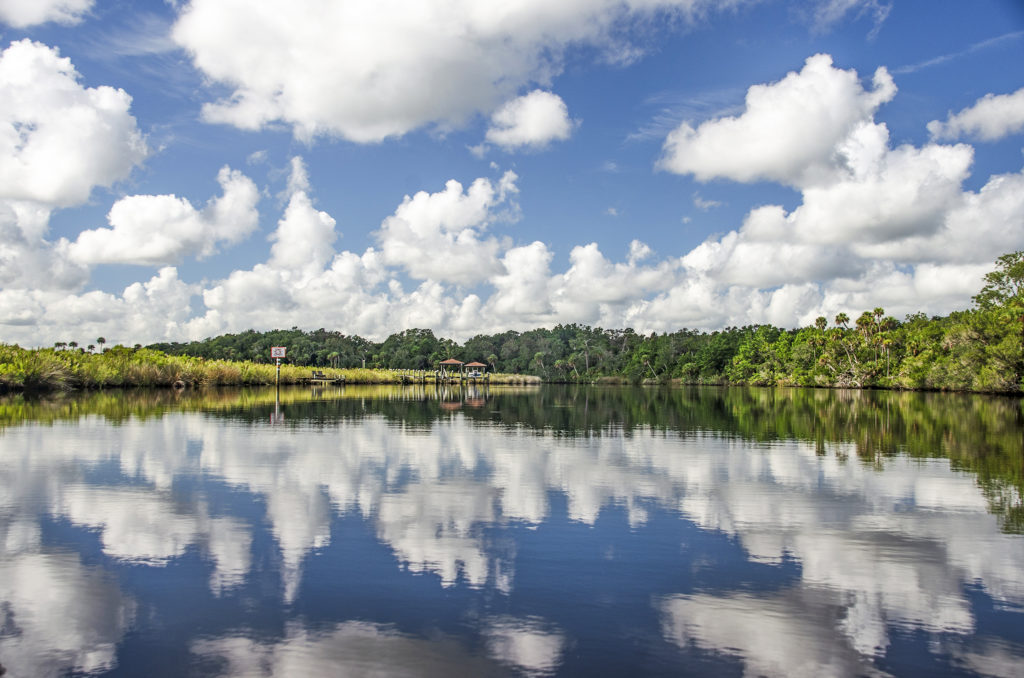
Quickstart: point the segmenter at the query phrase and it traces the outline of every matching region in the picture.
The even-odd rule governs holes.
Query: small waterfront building
[[[487,368],[486,364],[479,362],[472,362],[463,366],[470,371],[469,377],[478,377],[485,373]]]
[[[449,369],[449,367],[453,373],[457,367],[460,377],[463,370],[464,364],[463,362],[456,359],[451,358],[442,361],[439,363],[440,367],[440,372],[443,377],[447,377]]]

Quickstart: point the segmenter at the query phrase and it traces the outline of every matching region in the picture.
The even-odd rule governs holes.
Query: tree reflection
[[[422,637],[433,622],[429,609],[401,631],[382,620],[329,616],[309,628],[291,620],[281,636],[268,639],[229,628],[189,644],[195,657],[239,675],[308,673],[346,656],[394,654],[400,668],[435,659],[441,672],[459,668],[544,675],[556,672],[572,653],[574,617],[537,600],[559,599],[564,582],[597,574],[601,565],[565,555],[559,543],[523,537],[561,523],[596,533],[615,520],[632,535],[664,529],[666,516],[699,541],[715,542],[725,563],[780,571],[770,588],[704,575],[696,567],[684,586],[643,591],[642,604],[657,611],[661,637],[688,652],[696,648],[742,658],[749,672],[767,675],[870,673],[878,656],[899,640],[895,627],[962,643],[963,661],[980,666],[1002,662],[998,642],[979,620],[972,596],[980,590],[996,605],[1024,603],[1024,541],[999,529],[1020,530],[1022,425],[1019,399],[940,394],[740,388],[635,389],[619,388],[488,389],[415,387],[389,388],[106,392],[44,400],[0,400],[0,509],[0,610],[14,610],[10,628],[27,629],[28,614],[46,610],[23,593],[58,575],[100,595],[79,607],[107,623],[102,634],[76,638],[74,628],[58,629],[69,641],[0,634],[0,651],[21,653],[28,667],[48,653],[62,652],[57,669],[104,670],[115,663],[114,646],[134,617],[131,603],[96,566],[53,554],[39,536],[45,520],[74,526],[102,552],[104,567],[168,572],[191,556],[202,560],[202,592],[221,601],[252,592],[251,581],[272,570],[272,594],[284,609],[297,609],[333,586],[316,567],[335,542],[335,564],[361,553],[343,551],[345,520],[365,531],[393,566],[361,572],[360,591],[389,591],[405,577],[426,589],[502,602],[476,611],[475,645],[453,640],[452,654]],[[532,558],[549,559],[553,581],[538,577]],[[654,565],[671,567],[682,554],[674,544]],[[608,578],[601,585],[622,587],[625,581]],[[261,543],[276,556],[258,556]],[[251,516],[238,507],[259,506]]]
[[[860,461],[881,467],[885,459],[903,454],[919,458],[948,458],[953,468],[973,473],[1007,532],[1024,533],[1024,400],[1019,398],[962,394],[828,389],[734,387],[633,388],[625,387],[489,387],[449,385],[377,386],[281,389],[279,403],[288,414],[286,424],[294,428],[322,427],[377,415],[406,427],[426,429],[455,415],[474,422],[546,432],[560,437],[597,436],[613,431],[628,435],[641,428],[686,433],[711,431],[718,435],[768,443],[787,440],[813,441],[820,454],[852,452]],[[111,391],[36,399],[19,395],[0,399],[0,429],[26,421],[49,423],[96,414],[113,423],[157,417],[172,411],[191,411],[253,424],[270,421],[275,411],[274,389],[210,389],[179,392],[168,390]]]

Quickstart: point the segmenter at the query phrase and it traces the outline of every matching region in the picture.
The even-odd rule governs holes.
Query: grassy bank
[[[99,353],[52,349],[24,349],[16,345],[0,344],[0,390],[17,391],[46,391],[109,388],[117,387],[232,386],[266,385],[275,383],[277,366],[246,361],[210,360],[187,356],[170,356],[160,351],[149,349],[134,349],[118,346]],[[328,377],[343,378],[350,384],[378,384],[401,383],[402,372],[383,369],[339,369],[321,368]],[[280,374],[281,384],[299,384],[311,377],[311,368],[283,363]],[[496,374],[491,376],[491,384],[540,383],[537,377]]]

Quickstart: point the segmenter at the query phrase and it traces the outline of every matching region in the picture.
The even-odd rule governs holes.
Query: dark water
[[[1018,676],[1024,673],[1024,412],[1019,399],[951,395],[757,389],[491,389],[487,391],[353,388],[316,391],[221,391],[209,393],[100,393],[78,398],[0,401],[0,661],[10,677],[97,674],[124,676],[519,675],[711,675],[718,676],[979,675]]]

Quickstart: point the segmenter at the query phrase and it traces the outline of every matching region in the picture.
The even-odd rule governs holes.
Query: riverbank
[[[99,353],[81,350],[48,348],[25,349],[15,345],[0,344],[0,392],[52,392],[115,388],[153,387],[264,386],[277,382],[276,366],[272,364],[167,354],[159,350],[116,346]],[[873,379],[851,383],[845,379],[831,382],[821,374],[799,379],[781,372],[770,380],[753,373],[746,379],[730,379],[725,373],[710,376],[642,378],[637,375],[584,375],[578,379],[569,379],[564,373],[555,378],[498,372],[488,374],[488,383],[495,385],[539,385],[543,383],[565,383],[607,385],[681,386],[692,385],[743,386],[776,386],[988,393],[1019,395],[1011,380],[969,379],[894,378],[881,383]],[[430,371],[375,368],[331,368],[281,364],[280,383],[286,385],[310,383],[315,369],[319,374],[319,383],[371,384],[434,383],[434,373]]]
[[[187,356],[171,356],[153,349],[135,349],[117,346],[99,353],[65,349],[25,349],[15,345],[0,344],[0,391],[63,391],[126,387],[254,386],[274,384],[277,379],[276,365],[245,361],[211,360]],[[282,363],[280,371],[280,384],[299,384],[309,382],[313,369],[318,369],[327,379],[343,381],[347,384],[401,384],[408,371],[380,369],[346,368],[312,368]],[[495,373],[488,376],[490,384],[539,384],[541,380],[536,376]]]

